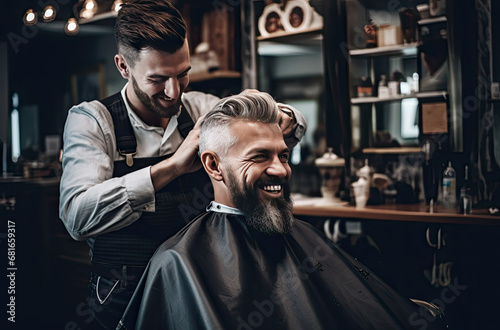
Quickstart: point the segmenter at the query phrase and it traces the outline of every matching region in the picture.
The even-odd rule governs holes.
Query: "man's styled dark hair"
[[[124,57],[128,64],[133,67],[139,56],[140,51],[147,48],[163,51],[170,53],[174,53],[183,46],[186,36],[186,25],[184,20],[179,12],[172,4],[165,0],[131,0],[125,1],[118,13],[115,26],[115,39],[117,44],[118,52]]]

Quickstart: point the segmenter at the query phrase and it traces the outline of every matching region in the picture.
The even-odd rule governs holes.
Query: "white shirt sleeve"
[[[72,237],[77,240],[81,240],[128,226],[139,218],[143,211],[154,211],[155,196],[148,166],[142,169],[118,178],[112,178],[114,160],[117,152],[111,116],[102,104],[95,101],[91,103],[85,102],[70,109],[64,131],[63,166],[63,172],[60,185],[60,217]]]

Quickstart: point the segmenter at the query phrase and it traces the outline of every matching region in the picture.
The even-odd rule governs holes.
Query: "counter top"
[[[15,194],[24,192],[33,188],[48,188],[55,189],[59,187],[60,177],[34,178],[26,178],[18,176],[8,176],[6,177],[0,177],[0,193]]]
[[[434,206],[433,214],[429,212],[429,206],[425,204],[388,204],[373,206],[367,206],[364,208],[356,208],[355,206],[344,204],[320,206],[314,205],[314,200],[319,201],[319,199],[302,200],[295,202],[294,209],[294,214],[300,218],[300,215],[308,216],[331,217],[381,220],[402,221],[425,222],[433,223],[454,224],[491,225],[500,225],[500,216],[494,216],[490,215],[487,209],[473,209],[471,214],[465,215],[458,213],[458,209],[445,209],[439,206]]]

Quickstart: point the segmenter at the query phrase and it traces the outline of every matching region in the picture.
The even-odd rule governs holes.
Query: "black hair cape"
[[[270,235],[261,233],[248,227],[243,216],[223,213],[209,212],[198,217],[161,245],[152,258],[117,328],[118,329],[332,329],[432,329],[435,324],[422,316],[422,310],[409,299],[396,292],[359,262],[338,247],[313,226],[301,220],[296,220],[291,233],[284,235]]]

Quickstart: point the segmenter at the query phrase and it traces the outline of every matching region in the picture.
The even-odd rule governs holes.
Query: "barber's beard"
[[[290,196],[290,189],[288,183],[278,179],[265,182],[271,184],[281,184],[283,188],[283,193],[281,197],[262,200],[259,195],[259,182],[256,182],[252,187],[245,184],[241,188],[237,183],[237,179],[230,173],[228,173],[228,185],[235,207],[245,213],[247,225],[258,231],[269,234],[285,234],[289,233],[293,225],[294,220],[293,211],[293,205]]]
[[[176,103],[171,106],[165,107],[158,101],[158,94],[156,94],[151,97],[146,93],[140,89],[134,77],[131,77],[132,86],[135,93],[140,102],[151,111],[159,115],[164,118],[169,118],[177,114],[180,108],[180,97]],[[163,91],[159,93],[160,95]]]

